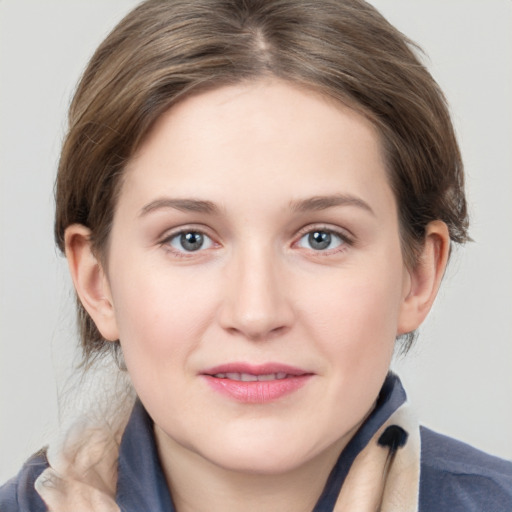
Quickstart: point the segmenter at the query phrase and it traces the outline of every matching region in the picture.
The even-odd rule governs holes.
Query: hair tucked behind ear
[[[151,126],[162,113],[185,96],[205,89],[270,75],[311,88],[356,109],[372,120],[380,132],[391,184],[398,204],[404,254],[408,265],[414,265],[428,222],[439,219],[447,223],[453,242],[464,242],[467,238],[467,215],[460,154],[444,98],[436,83],[415,55],[413,45],[371,6],[362,0],[150,0],[141,4],[118,25],[96,51],[83,75],[70,108],[68,133],[63,146],[56,185],[56,208],[55,235],[58,246],[64,250],[64,231],[69,224],[80,223],[91,229],[93,248],[104,262],[108,257],[108,238],[125,165],[138,147]],[[79,304],[79,321],[85,365],[98,355],[118,347],[103,339],[83,307]]]

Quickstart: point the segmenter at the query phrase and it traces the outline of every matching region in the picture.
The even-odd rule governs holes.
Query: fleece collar
[[[119,444],[119,437],[100,428],[81,429],[79,437],[75,434],[36,481],[36,489],[52,512],[138,512],[146,510],[153,512],[175,512],[158,456],[153,431],[153,423],[141,403],[137,400]],[[418,512],[420,458],[420,442],[419,425],[406,400],[406,396],[398,377],[390,373],[383,386],[375,408],[341,454],[329,477],[324,490],[312,512]]]

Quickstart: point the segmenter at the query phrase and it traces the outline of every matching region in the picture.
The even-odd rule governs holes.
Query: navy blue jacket
[[[419,512],[512,512],[512,463],[484,453],[465,444],[421,427],[421,464]],[[152,422],[141,403],[137,401],[124,433],[120,447],[116,501],[122,512],[175,512],[157,453]],[[385,382],[375,409],[341,454],[329,477],[322,495],[312,512],[332,512],[340,489],[354,459],[388,418],[407,398],[398,378],[391,374]],[[48,465],[44,452],[36,454],[27,461],[18,475],[0,488],[0,512],[45,512],[46,507],[34,488],[34,481]]]

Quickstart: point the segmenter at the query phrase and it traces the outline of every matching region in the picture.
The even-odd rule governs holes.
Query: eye
[[[315,229],[303,235],[298,242],[298,246],[303,248],[312,249],[316,251],[323,251],[331,249],[336,249],[345,243],[345,239],[340,235],[332,231],[319,229]]]
[[[166,242],[174,249],[179,252],[194,252],[210,248],[213,246],[213,242],[210,237],[198,231],[194,231],[183,231],[172,236]]]

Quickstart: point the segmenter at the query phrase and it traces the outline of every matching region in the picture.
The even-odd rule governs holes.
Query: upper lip
[[[297,367],[285,364],[275,362],[271,362],[263,364],[253,364],[242,362],[232,362],[208,368],[200,372],[202,375],[211,375],[231,373],[249,374],[258,376],[259,375],[264,375],[282,373],[295,376],[308,375],[313,373]]]

